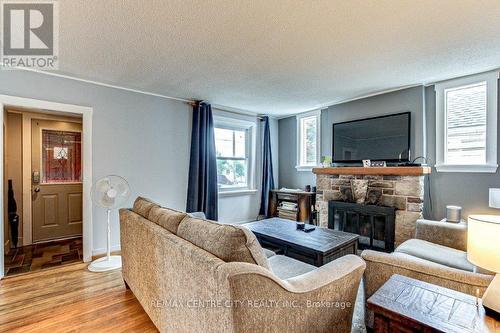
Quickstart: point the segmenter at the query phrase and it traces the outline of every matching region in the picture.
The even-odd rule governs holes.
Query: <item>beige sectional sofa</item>
[[[263,250],[254,235],[246,227],[221,224],[211,221],[190,217],[185,213],[162,207],[142,198],[137,198],[132,210],[120,209],[121,247],[123,262],[123,278],[159,330],[165,332],[349,332],[357,290],[366,264],[358,256],[348,255],[318,268]]]
[[[478,291],[481,297],[494,277],[493,273],[474,267],[467,259],[466,247],[467,243],[467,225],[463,223],[458,224],[421,219],[417,221],[415,238],[408,240],[397,247],[394,253],[386,253],[369,250],[362,251],[361,257],[366,261],[367,266],[364,277],[365,296],[367,300],[375,292],[394,274],[399,274],[473,295]],[[367,326],[372,327],[372,313],[367,309],[365,313]]]

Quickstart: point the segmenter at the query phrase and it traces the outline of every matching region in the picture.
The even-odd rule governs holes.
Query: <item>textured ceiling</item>
[[[212,103],[250,111],[280,115],[296,113],[359,96],[398,87],[435,81],[492,69],[500,68],[500,0],[379,0],[375,1],[363,0],[328,1],[318,0],[201,0],[197,1],[179,0],[158,1],[154,0],[65,0],[60,2],[60,74],[186,99],[206,99]]]

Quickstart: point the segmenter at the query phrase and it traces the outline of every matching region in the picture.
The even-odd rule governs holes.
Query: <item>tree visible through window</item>
[[[248,179],[247,175],[248,163],[247,140],[247,130],[243,129],[217,128],[214,129],[215,135],[215,139],[217,162],[218,185],[222,188],[239,188],[248,186]]]

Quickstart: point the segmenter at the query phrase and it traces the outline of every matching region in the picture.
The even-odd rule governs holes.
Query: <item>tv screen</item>
[[[410,112],[405,112],[391,115],[351,121],[333,124],[333,142],[332,146],[333,162],[339,163],[360,162],[363,160],[375,160],[391,162],[396,162],[400,161],[405,162],[409,161],[410,139],[410,125],[411,119]]]

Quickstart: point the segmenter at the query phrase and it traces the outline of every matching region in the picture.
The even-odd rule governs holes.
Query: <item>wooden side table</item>
[[[308,223],[313,223],[313,213],[312,208],[315,204],[316,192],[294,191],[283,191],[274,189],[270,191],[269,210],[269,214],[268,218],[273,217],[280,217],[279,210],[279,206],[281,202],[289,202],[297,204],[297,208],[296,212],[292,212],[292,216],[285,217],[288,219]]]
[[[393,275],[382,287],[369,298],[367,302],[368,308],[374,311],[374,332],[381,332],[487,332],[500,333],[500,322],[485,315],[484,309],[481,305],[477,306],[475,297],[446,288],[399,275]]]

